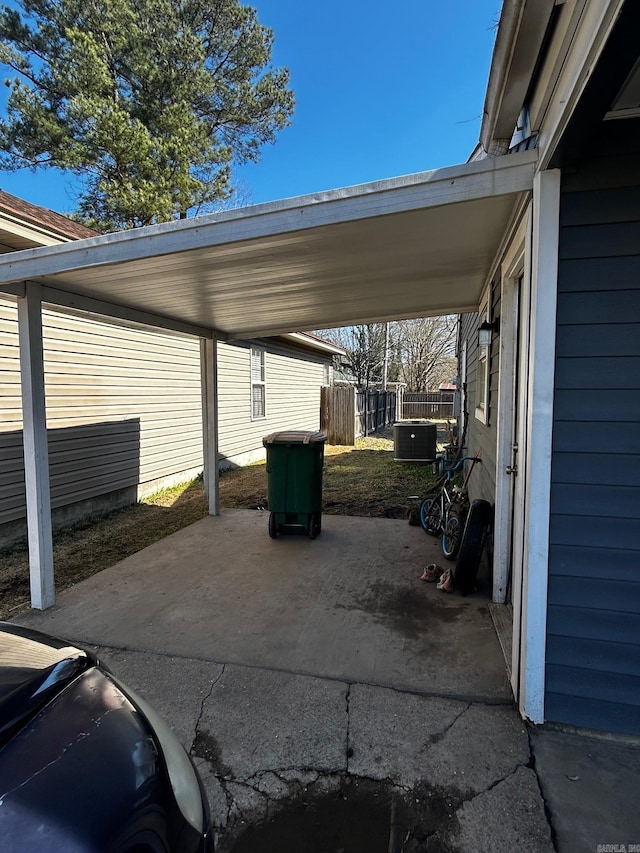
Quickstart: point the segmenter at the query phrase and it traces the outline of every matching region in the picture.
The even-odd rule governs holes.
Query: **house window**
[[[323,364],[323,386],[331,386],[331,366],[328,364]]]
[[[251,349],[251,394],[252,420],[261,419],[266,418],[265,352],[265,350],[253,347]]]
[[[484,424],[488,424],[489,394],[489,384],[490,346],[479,346],[478,349],[476,383],[476,400],[475,417]],[[490,310],[490,298],[491,288],[489,287],[485,293],[479,311],[479,325],[486,321],[490,320],[489,314]]]

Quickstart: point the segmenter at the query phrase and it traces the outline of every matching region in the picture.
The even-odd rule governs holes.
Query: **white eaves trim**
[[[525,0],[506,0],[501,15],[486,93],[480,137],[480,143],[485,151],[490,152],[493,140],[505,139],[510,141],[525,99],[554,6],[556,0],[536,0],[532,3]]]
[[[538,145],[540,152],[540,171],[548,168],[555,151],[606,43],[624,4],[624,0],[599,0],[599,2],[588,2],[581,0],[580,7],[575,11],[579,15],[577,27],[562,59],[562,68],[546,108],[546,112],[541,124],[538,137]]]
[[[316,349],[332,355],[344,355],[346,350],[329,342],[307,334],[299,332],[285,334],[285,337],[301,344],[306,347]]]
[[[15,215],[0,210],[0,231],[8,232],[12,235],[36,243],[42,246],[58,245],[72,241],[72,237],[57,233],[41,225],[34,223],[26,223]]]

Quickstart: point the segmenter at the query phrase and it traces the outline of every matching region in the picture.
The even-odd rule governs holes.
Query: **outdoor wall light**
[[[479,326],[478,335],[478,343],[480,348],[488,348],[491,344],[492,335],[499,332],[499,318],[497,318],[492,322],[485,321]]]

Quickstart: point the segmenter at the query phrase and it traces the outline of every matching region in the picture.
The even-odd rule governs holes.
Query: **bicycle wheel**
[[[433,501],[435,496],[432,494],[426,497],[422,502],[419,508],[419,515],[420,523],[424,530],[428,533],[426,525],[426,520],[428,511]]]
[[[442,540],[442,551],[446,559],[450,560],[454,560],[458,553],[460,546],[462,534],[463,524],[461,517],[455,512],[451,512],[448,517],[443,533]]]
[[[440,497],[436,496],[431,501],[425,512],[425,518],[423,526],[425,530],[429,535],[436,536],[440,533],[442,521],[442,513]]]

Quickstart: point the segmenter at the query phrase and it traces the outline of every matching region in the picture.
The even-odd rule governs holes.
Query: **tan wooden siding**
[[[55,508],[133,486],[144,492],[158,481],[187,477],[202,468],[202,431],[199,340],[46,309],[42,311],[52,503]],[[16,303],[4,298],[0,302],[0,524],[24,517],[24,477],[22,463],[22,421]]]
[[[43,330],[52,505],[57,508],[139,485],[142,494],[158,481],[185,477],[202,468],[202,429],[199,340],[91,318],[87,315],[44,309]],[[251,419],[250,341],[218,345],[220,455],[222,464],[238,464],[264,456],[263,437],[276,430],[293,428],[315,430],[319,427],[320,391],[330,359],[278,341],[256,341],[266,352],[266,418]],[[0,525],[25,517],[21,397],[16,301],[0,298]]]
[[[238,464],[251,458],[260,458],[265,454],[261,439],[273,431],[286,429],[318,430],[320,418],[320,390],[325,378],[325,364],[331,360],[319,361],[319,356],[311,356],[303,351],[266,341],[256,341],[254,345],[266,348],[266,418],[252,420],[250,396],[250,342],[241,342],[229,344],[220,343],[218,349],[219,405],[219,448],[222,464]]]
[[[20,375],[17,312],[16,302],[8,299],[0,298],[0,431],[7,431],[22,428]]]

